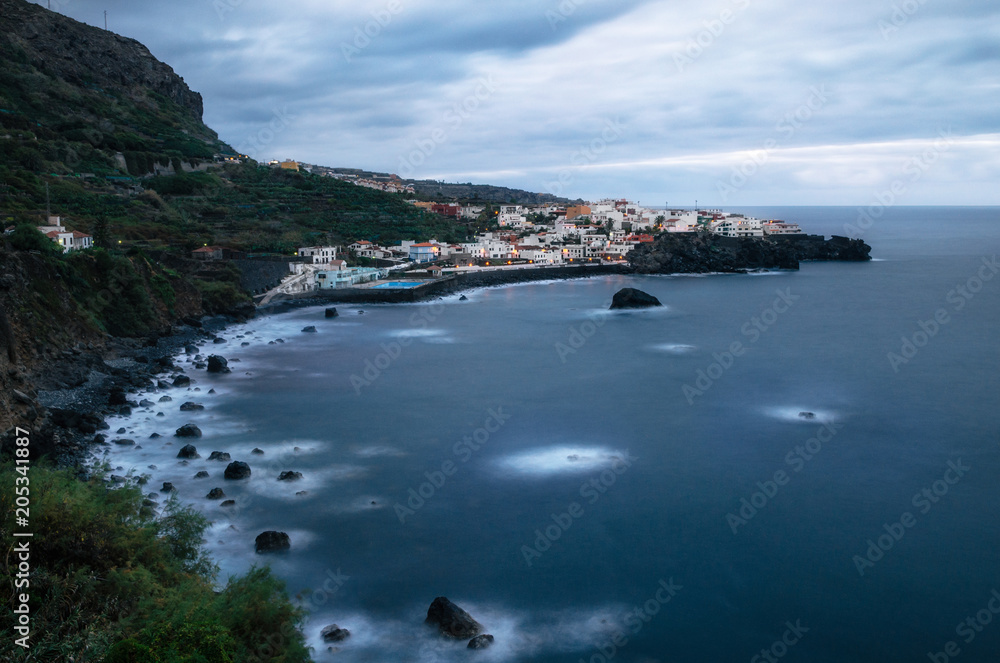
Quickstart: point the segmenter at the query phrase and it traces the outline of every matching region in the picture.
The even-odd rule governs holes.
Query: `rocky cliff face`
[[[74,86],[86,85],[92,88],[112,88],[124,91],[140,88],[151,90],[172,100],[191,114],[192,118],[200,122],[203,114],[203,102],[200,94],[191,90],[172,68],[156,59],[145,46],[137,41],[84,24],[24,0],[0,0],[0,38],[22,51],[31,65]]]

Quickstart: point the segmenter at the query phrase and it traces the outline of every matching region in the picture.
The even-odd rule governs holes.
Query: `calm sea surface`
[[[113,450],[111,464],[152,474],[151,489],[168,480],[214,521],[207,540],[226,577],[266,561],[312,612],[305,629],[319,661],[645,661],[698,662],[751,661],[762,651],[787,661],[923,661],[952,643],[960,661],[995,661],[1000,640],[1000,598],[1000,429],[1000,278],[992,261],[1000,252],[1000,208],[897,208],[890,209],[861,232],[877,260],[864,264],[804,263],[800,271],[747,275],[607,277],[486,289],[417,305],[338,306],[342,316],[327,321],[320,306],[256,320],[223,333],[228,343],[203,348],[236,360],[231,375],[213,376],[189,368],[194,387],[122,422],[143,448]],[[443,594],[465,608],[497,638],[494,648],[478,653],[439,638],[422,624],[429,602]],[[857,223],[857,208],[743,208],[747,213],[799,222],[809,233],[845,234],[844,225]],[[663,309],[607,313],[611,296],[622,287],[638,287],[661,299]],[[182,466],[173,429],[190,420],[202,427],[201,458]],[[290,533],[291,553],[264,557],[253,553],[254,536],[270,528]],[[225,482],[222,463],[206,460],[214,449],[251,464],[252,479]],[[331,658],[318,631],[334,621],[354,634]],[[217,485],[239,504],[226,510],[203,496]],[[283,469],[303,472],[298,483],[276,481]],[[178,412],[185,399],[205,404],[204,412]],[[212,478],[191,478],[205,468]]]

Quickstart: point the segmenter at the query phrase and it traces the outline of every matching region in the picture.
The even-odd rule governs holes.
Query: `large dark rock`
[[[181,448],[177,454],[177,458],[190,459],[196,458],[200,458],[200,455],[197,451],[195,445],[189,444]]]
[[[206,496],[207,499],[222,499],[226,497],[224,491],[220,488],[216,487],[211,490]]]
[[[275,531],[265,531],[258,535],[255,540],[255,551],[258,553],[264,553],[281,551],[290,549],[290,540],[287,533]]]
[[[185,375],[177,375],[172,382],[173,387],[179,387],[186,386],[190,385],[191,381],[189,377]]]
[[[214,460],[223,461],[230,461],[231,457],[228,452],[212,451],[208,459],[210,461]]]
[[[301,331],[307,333],[316,333],[317,331],[316,327],[311,325],[302,329]]]
[[[631,288],[623,288],[614,295],[610,309],[623,309],[640,308],[657,307],[662,305],[656,297],[637,289]]]
[[[202,436],[202,432],[196,425],[189,423],[182,426],[175,431],[175,436],[180,437],[192,437],[199,438]]]
[[[228,360],[218,355],[210,355],[207,360],[207,372],[212,373],[228,373],[232,371],[228,366]]]
[[[494,636],[490,634],[482,634],[474,637],[469,641],[467,648],[472,649],[485,649],[491,646],[494,642]]]
[[[351,636],[349,629],[341,628],[336,624],[332,624],[323,628],[321,632],[321,636],[325,642],[341,642]]]
[[[120,388],[115,388],[110,391],[108,399],[108,404],[114,406],[126,405],[127,401],[127,396],[124,390]]]
[[[474,619],[464,610],[445,597],[436,597],[429,607],[425,623],[436,625],[442,634],[450,637],[463,639],[470,638],[480,634],[483,630],[483,626]]]
[[[224,474],[224,478],[231,480],[238,480],[247,478],[251,476],[251,471],[250,467],[247,463],[240,461],[232,461],[226,468]]]
[[[325,318],[331,318],[338,317],[338,313],[335,307],[325,308]]]
[[[294,481],[302,479],[303,476],[301,472],[295,471],[284,471],[279,474],[278,479],[280,481]]]
[[[197,403],[188,401],[184,403],[179,407],[180,411],[194,411],[205,410],[204,405]]]

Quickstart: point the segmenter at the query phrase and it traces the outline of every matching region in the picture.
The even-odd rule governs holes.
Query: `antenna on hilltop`
[[[104,10],[105,28],[106,32],[108,30],[107,19],[107,10]]]

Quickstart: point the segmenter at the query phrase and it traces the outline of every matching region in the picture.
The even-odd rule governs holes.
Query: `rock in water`
[[[232,371],[228,366],[228,360],[218,355],[210,355],[207,360],[207,372],[212,373],[228,373]]]
[[[301,472],[293,471],[284,471],[279,474],[278,481],[293,481],[302,479],[303,476]]]
[[[350,631],[347,629],[341,628],[336,624],[331,624],[322,629],[321,634],[324,642],[340,642],[350,637]]]
[[[338,317],[338,313],[335,307],[325,308],[325,318],[331,318]]]
[[[484,649],[490,647],[494,642],[494,636],[490,634],[482,634],[476,636],[469,641],[468,646],[469,649]]]
[[[804,411],[802,411],[798,413],[798,417],[805,419],[814,419],[816,415],[812,412]]]
[[[175,432],[175,436],[180,437],[193,437],[200,438],[202,434],[201,430],[194,424],[189,423],[179,428]]]
[[[463,295],[460,296],[459,301],[467,301],[467,296],[463,294]]]
[[[195,446],[191,444],[188,444],[181,448],[177,455],[177,458],[191,459],[194,458],[200,458],[200,454],[198,453]]]
[[[614,295],[610,310],[619,309],[657,307],[662,305],[656,297],[637,289],[629,288],[623,288]]]
[[[205,410],[204,405],[197,403],[188,401],[184,403],[179,407],[180,411],[196,411]]]
[[[190,385],[191,381],[189,377],[185,375],[177,375],[174,379],[172,383],[174,387],[186,386]]]
[[[483,626],[474,619],[464,610],[445,597],[436,597],[429,607],[425,623],[436,625],[442,634],[450,637],[463,639],[470,638],[480,634],[483,630]]]
[[[207,499],[221,499],[225,498],[224,491],[220,488],[216,487],[211,490],[206,496]]]
[[[255,552],[260,553],[275,552],[290,549],[290,540],[287,533],[275,531],[265,531],[258,535],[255,540]]]
[[[302,329],[302,332],[307,333],[316,333],[317,331],[316,327],[314,326],[307,326]]]
[[[231,460],[231,456],[228,452],[212,451],[208,459],[208,460],[229,461]]]
[[[247,478],[251,476],[251,469],[247,463],[239,461],[234,461],[229,464],[225,470],[224,477],[231,480],[237,480]]]

